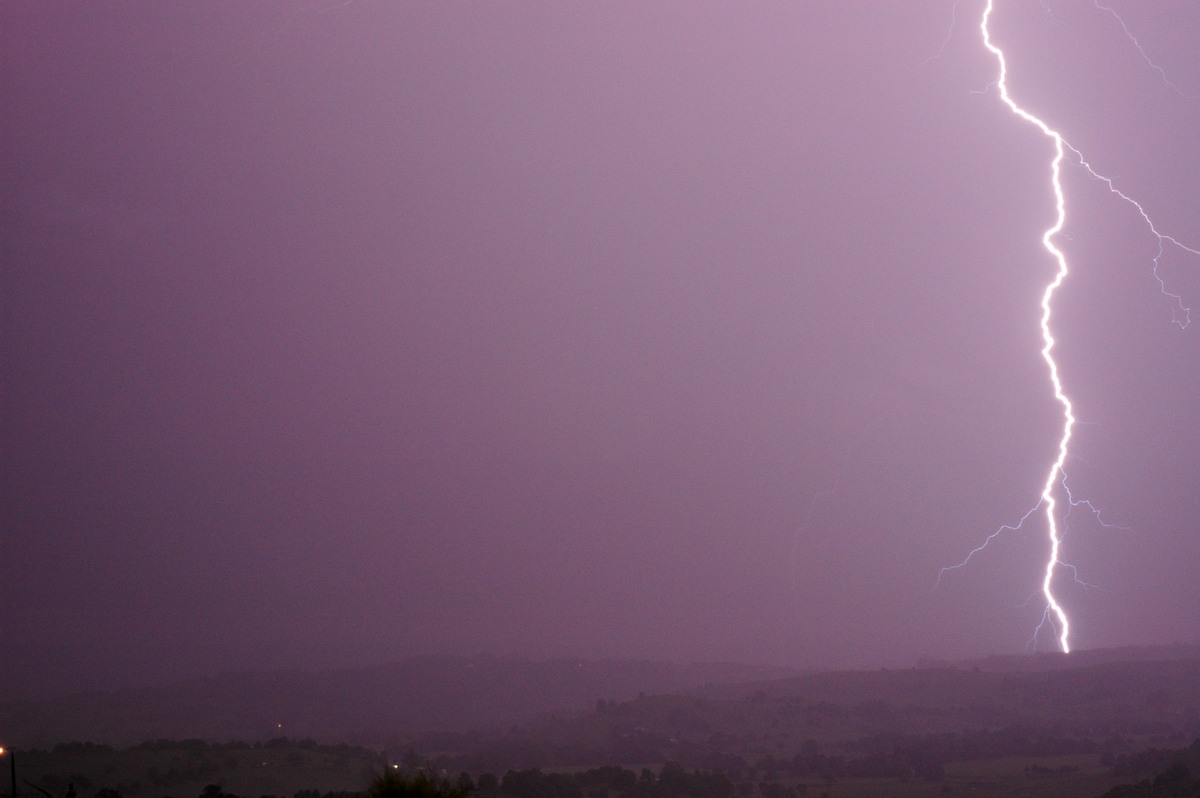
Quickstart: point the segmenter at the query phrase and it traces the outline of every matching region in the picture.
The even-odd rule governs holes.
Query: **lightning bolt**
[[[1182,329],[1190,324],[1190,311],[1180,295],[1169,290],[1159,271],[1160,262],[1168,245],[1197,256],[1200,252],[1159,231],[1143,206],[1117,188],[1113,180],[1097,172],[1079,151],[1045,121],[1020,106],[1011,96],[1007,82],[1008,66],[1005,53],[992,39],[989,25],[996,0],[986,0],[979,26],[984,46],[997,60],[998,74],[994,84],[1001,100],[1014,115],[1037,128],[1053,144],[1053,156],[1050,161],[1050,185],[1055,201],[1054,222],[1043,233],[1041,242],[1057,266],[1053,277],[1042,291],[1040,329],[1043,343],[1041,354],[1048,369],[1053,394],[1062,411],[1062,431],[1058,441],[1057,454],[1047,470],[1038,502],[1025,513],[1017,523],[1000,526],[959,563],[940,569],[937,582],[948,572],[964,567],[1002,533],[1019,530],[1039,508],[1045,511],[1049,551],[1042,573],[1040,592],[1045,601],[1042,617],[1027,645],[1033,648],[1044,629],[1052,629],[1061,652],[1070,653],[1070,623],[1066,612],[1054,593],[1055,574],[1060,567],[1069,572],[1075,581],[1085,585],[1074,566],[1061,559],[1063,529],[1060,525],[1056,487],[1060,487],[1067,503],[1062,525],[1073,508],[1084,506],[1106,528],[1129,529],[1104,521],[1090,501],[1074,499],[1067,484],[1065,467],[1076,419],[1072,402],[1065,391],[1054,355],[1055,341],[1051,324],[1054,297],[1070,272],[1066,255],[1054,242],[1066,223],[1066,198],[1062,183],[1062,167],[1068,156],[1092,178],[1103,183],[1108,191],[1133,207],[1157,241],[1158,250],[1153,259],[1153,274],[1161,292],[1171,305],[1172,321]],[[1168,80],[1164,71],[1152,61],[1123,20],[1113,9],[1094,0],[1095,7],[1112,15],[1147,64],[1158,72],[1163,82],[1182,96],[1187,96]],[[944,42],[937,55],[945,50]]]
[[[1062,408],[1063,424],[1056,457],[1049,469],[1042,488],[1040,505],[1045,508],[1050,549],[1042,581],[1042,591],[1047,607],[1042,620],[1055,625],[1060,648],[1065,653],[1069,652],[1069,618],[1053,592],[1054,573],[1060,558],[1061,541],[1056,510],[1057,506],[1054,488],[1063,471],[1076,418],[1072,403],[1064,390],[1057,363],[1053,355],[1055,343],[1051,327],[1053,297],[1070,272],[1066,256],[1054,243],[1054,239],[1063,228],[1066,220],[1066,201],[1061,179],[1062,165],[1067,147],[1064,137],[1044,121],[1025,110],[1012,99],[1007,84],[1008,67],[1005,54],[992,40],[989,23],[994,7],[994,0],[987,0],[980,24],[984,45],[997,59],[999,70],[996,85],[1001,99],[1014,114],[1036,127],[1054,143],[1054,154],[1050,166],[1052,187],[1055,200],[1055,222],[1043,233],[1042,242],[1057,264],[1056,272],[1042,293],[1040,326],[1043,343],[1041,354],[1047,366],[1055,398]]]

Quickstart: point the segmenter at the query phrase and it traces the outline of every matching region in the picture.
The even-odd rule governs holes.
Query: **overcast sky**
[[[0,680],[8,697],[152,682],[221,670],[358,665],[429,653],[741,660],[803,666],[875,666],[1024,649],[1040,617],[1046,524],[1039,516],[933,588],[938,572],[1036,504],[1062,421],[1039,354],[1038,301],[1054,267],[1039,243],[1053,216],[1048,140],[1001,105],[979,33],[980,0],[755,3],[321,2],[156,3],[12,2],[2,5],[3,523],[0,533]],[[1060,241],[1073,265],[1054,312],[1062,374],[1081,420],[1067,465],[1073,492],[1128,529],[1104,528],[1079,507],[1068,520],[1063,556],[1093,588],[1056,581],[1078,648],[1199,640],[1200,324],[1180,330],[1151,270],[1157,242],[1136,212],[1075,166],[1066,168],[1069,220]],[[992,33],[1011,58],[1011,90],[1145,207],[1162,233],[1200,243],[1200,6],[1186,0],[1110,1],[1125,23],[1090,0],[998,0]],[[1170,290],[1200,305],[1200,260],[1169,250],[1160,270]]]

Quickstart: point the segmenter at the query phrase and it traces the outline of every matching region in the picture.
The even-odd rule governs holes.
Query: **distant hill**
[[[1200,659],[1200,645],[1176,643],[1167,645],[1149,645],[1081,650],[1065,654],[1054,652],[1042,652],[1018,655],[992,655],[987,657],[953,661],[925,659],[918,663],[918,667],[944,667],[977,668],[985,671],[1008,672],[1031,672],[1074,669],[1114,662],[1142,662],[1188,660]]]
[[[232,673],[149,688],[102,692],[96,691],[47,700],[0,703],[0,724],[8,743],[28,747],[81,739],[123,746],[158,738],[256,741],[282,736],[371,745],[423,733],[508,725],[552,713],[584,711],[598,699],[626,700],[638,695],[681,692],[703,685],[777,678],[793,674],[789,671],[734,664],[556,660],[535,662],[484,658],[462,659],[422,658],[375,667],[312,672]]]
[[[889,728],[898,728],[897,716],[921,717],[931,730],[1052,724],[1075,733],[1148,734],[1174,732],[1188,736],[1200,734],[1200,658],[1192,659],[1122,662],[1112,661],[1071,669],[992,671],[951,667],[817,673],[758,683],[713,685],[695,690],[692,694],[717,702],[788,703],[798,706],[823,705],[886,715]],[[868,733],[869,723],[854,733]]]
[[[1180,730],[1200,716],[1200,646],[1163,646],[990,658],[908,669],[808,673],[736,664],[567,660],[531,661],[485,658],[422,658],[373,667],[312,672],[299,671],[234,673],[147,688],[85,693],[45,700],[0,703],[0,730],[7,743],[28,747],[80,740],[123,746],[154,739],[184,739],[260,741],[280,737],[383,747],[444,732],[479,731],[492,740],[510,728],[554,715],[577,717],[597,707],[597,700],[627,702],[640,696],[691,696],[717,702],[774,701],[830,704],[851,708],[884,705],[909,712],[918,707],[938,718],[929,730],[998,723],[1085,722],[1116,727],[1160,721]]]
[[[1200,736],[1200,659],[1106,663],[1074,669],[1003,672],[956,668],[911,668],[817,673],[755,682],[712,685],[673,695],[650,695],[623,702],[601,702],[590,712],[563,718],[549,718],[488,734],[441,734],[402,743],[451,770],[495,771],[539,767],[575,768],[613,763],[636,768],[645,763],[675,762],[686,768],[735,772],[789,770],[798,778],[833,762],[820,757],[842,757],[843,773],[904,772],[895,762],[872,761],[871,757],[908,757],[907,769],[917,768],[921,757],[944,764],[1011,758],[1019,778],[1023,766],[1051,767],[1037,758],[1068,757],[1053,767],[1082,767],[1097,777],[1116,759],[1150,747],[1178,749]]]
[[[0,736],[24,749],[75,739],[126,745],[128,741],[171,737],[121,752],[86,743],[20,753],[26,773],[53,795],[85,775],[94,787],[116,785],[128,797],[196,795],[203,784],[237,785],[238,794],[315,798],[308,789],[358,789],[385,760],[454,773],[490,773],[526,783],[504,791],[515,798],[587,794],[601,777],[626,786],[607,795],[647,794],[642,788],[691,771],[725,779],[725,793],[757,798],[786,798],[805,794],[934,796],[943,794],[1020,795],[1030,798],[1093,798],[1122,783],[1176,778],[1179,757],[1200,751],[1200,670],[1200,659],[1172,647],[981,660],[957,665],[799,674],[740,665],[560,660],[422,659],[371,668],[310,673],[229,674],[150,689],[88,694],[50,701],[0,704]],[[566,778],[576,792],[554,792]],[[305,737],[344,745],[320,746]]]

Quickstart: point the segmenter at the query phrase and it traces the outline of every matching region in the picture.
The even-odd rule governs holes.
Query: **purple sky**
[[[943,55],[953,2],[660,3],[5,3],[2,9],[3,380],[0,680],[11,697],[233,669],[354,665],[432,652],[766,661],[801,666],[910,664],[915,658],[1021,651],[1043,609],[1036,591],[1046,550],[1040,518],[931,590],[938,572],[1035,503],[1060,425],[1039,352],[1038,299],[1054,267],[1038,243],[1052,216],[1047,140],[1000,105],[977,28],[981,2],[963,0]],[[1199,639],[1200,325],[1179,331],[1150,271],[1156,242],[1134,211],[1071,167],[1065,248],[1075,269],[1058,302],[1059,362],[1081,421],[1068,467],[1075,492],[1133,531],[1105,529],[1080,512],[1070,518],[1064,555],[1096,589],[1060,584],[1078,648]],[[1186,96],[1168,88],[1111,16],[1086,0],[997,0],[994,34],[1011,58],[1011,89],[1150,211],[1161,232],[1200,242],[1200,7],[1184,0],[1112,2],[1148,55]],[[1200,305],[1200,261],[1169,255],[1162,270],[1173,290]]]

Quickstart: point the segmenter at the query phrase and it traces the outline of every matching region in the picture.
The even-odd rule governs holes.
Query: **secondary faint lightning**
[[[1167,298],[1171,306],[1173,323],[1183,329],[1190,324],[1190,309],[1184,302],[1182,296],[1169,290],[1159,270],[1161,259],[1164,255],[1167,244],[1185,252],[1200,257],[1200,250],[1184,244],[1177,239],[1158,230],[1142,205],[1116,187],[1113,180],[1097,172],[1086,160],[1080,151],[1063,142],[1078,161],[1079,165],[1094,179],[1104,183],[1110,192],[1136,209],[1150,231],[1157,240],[1158,250],[1153,259],[1153,267],[1152,272],[1163,296]]]
[[[954,37],[954,31],[957,20],[957,13],[960,0],[954,0],[951,11],[951,18],[947,33],[937,51],[919,64],[918,68],[922,67],[942,57],[947,47]]]
[[[1127,37],[1144,61],[1148,65],[1158,73],[1162,82],[1177,94],[1188,99],[1195,99],[1195,97],[1183,91],[1169,79],[1164,69],[1154,62],[1147,53],[1136,36],[1130,29],[1122,17],[1112,7],[1101,4],[1100,0],[1094,0],[1094,4],[1097,9],[1108,13],[1115,18]]]
[[[982,552],[998,537],[1006,532],[1016,532],[1023,528],[1025,521],[1041,507],[1040,502],[1029,509],[1016,524],[1004,524],[988,535],[980,545],[973,549],[959,562],[953,565],[942,567],[939,571],[934,587],[939,586],[943,576],[949,572],[965,567],[978,554]]]

